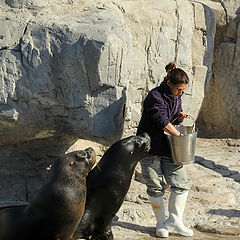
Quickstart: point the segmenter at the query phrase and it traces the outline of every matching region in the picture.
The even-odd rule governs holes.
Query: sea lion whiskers
[[[96,165],[96,166],[101,173],[101,169],[99,165]]]

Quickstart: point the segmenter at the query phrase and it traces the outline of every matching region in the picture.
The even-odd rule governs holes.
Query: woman
[[[171,156],[171,152],[164,131],[175,136],[179,136],[182,134],[172,125],[181,123],[187,116],[182,109],[182,102],[181,97],[185,88],[189,81],[187,74],[181,69],[176,67],[175,63],[169,63],[165,68],[167,72],[167,75],[159,86],[151,90],[144,101],[142,117],[139,124],[137,134],[147,132],[151,138],[151,149],[147,157],[141,160],[141,164],[143,176],[145,178],[150,202],[157,221],[156,228],[156,235],[159,237],[168,237],[168,230],[173,230],[183,236],[193,236],[193,231],[185,227],[183,223],[182,218],[188,194],[190,188],[187,174],[183,165],[174,165]],[[168,205],[169,215],[167,221],[165,218],[165,210],[163,198],[166,186],[165,181],[171,186],[171,192]]]

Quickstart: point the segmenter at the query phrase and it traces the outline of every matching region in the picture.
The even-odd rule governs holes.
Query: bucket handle
[[[190,117],[193,121],[193,127],[192,125],[193,130],[192,131],[194,132],[196,127],[195,120],[191,115],[187,114],[186,113],[187,117]],[[176,121],[178,117],[174,118],[171,122],[172,123]]]
[[[193,124],[192,129],[193,127],[193,132],[194,132],[196,127],[195,120],[192,116],[187,114],[188,118],[189,117],[193,120]]]

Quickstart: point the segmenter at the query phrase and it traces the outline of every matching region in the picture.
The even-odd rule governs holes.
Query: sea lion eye
[[[69,164],[69,166],[73,167],[71,166],[73,166],[75,162],[73,161],[72,160]]]
[[[50,171],[52,166],[53,165],[49,165],[46,169],[48,171]]]

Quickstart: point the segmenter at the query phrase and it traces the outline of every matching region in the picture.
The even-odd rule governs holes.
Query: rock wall
[[[235,0],[231,1],[227,1],[217,1],[221,3],[210,3],[210,7],[215,11],[217,21],[214,52],[213,73],[211,81],[204,100],[203,108],[199,117],[198,124],[201,135],[219,137],[229,137],[240,138],[240,124],[239,120],[240,114],[240,83],[239,85],[240,77],[240,19],[240,0]]]
[[[121,8],[124,14],[126,21],[130,27],[131,33],[133,37],[133,73],[130,82],[128,93],[128,98],[125,125],[125,130],[127,135],[135,132],[136,128],[141,116],[141,108],[143,100],[149,91],[154,87],[160,84],[166,74],[164,68],[166,64],[175,59],[178,66],[184,69],[190,77],[190,81],[183,97],[183,103],[184,111],[189,114],[196,120],[201,107],[206,88],[210,79],[212,68],[212,55],[214,46],[215,24],[215,15],[210,8],[205,5],[198,2],[180,1],[169,1],[167,5],[160,1],[152,1],[148,2],[136,1],[127,4],[123,1],[121,4]]]
[[[178,66],[186,70],[190,77],[191,81],[184,97],[184,103],[185,111],[196,118],[203,100],[205,88],[209,81],[212,65],[213,42],[215,31],[215,15],[207,6],[199,3],[182,0],[170,0],[167,6],[161,1],[104,1],[96,3],[89,1],[67,1],[62,3],[45,1],[29,1],[8,1],[1,5],[0,62],[1,69],[0,82],[0,134],[5,137],[0,139],[0,145],[18,144],[27,141],[66,134],[77,138],[94,139],[98,141],[111,143],[125,135],[134,134],[141,114],[141,104],[148,91],[160,83],[165,75],[164,67],[168,62],[175,60]]]
[[[238,96],[239,83],[239,19],[238,12],[239,1],[203,1],[173,0],[166,1],[160,0],[135,0],[131,1],[109,0],[94,1],[80,0],[53,1],[45,0],[37,1],[31,0],[0,0],[0,163],[0,190],[0,201],[28,201],[48,175],[47,168],[52,160],[51,155],[64,153],[78,138],[92,140],[106,144],[111,144],[122,137],[134,134],[141,116],[142,103],[149,90],[160,84],[166,74],[164,68],[166,64],[173,60],[189,74],[190,82],[183,97],[183,110],[197,120],[197,125],[200,129],[200,133],[210,136],[216,134],[227,136],[240,134],[238,118],[239,114]]]
[[[85,8],[76,2],[75,11],[67,4],[59,6],[51,6],[34,12],[26,8],[16,9],[2,7],[2,27],[0,47],[1,81],[0,104],[0,119],[1,123],[0,132],[7,133],[5,137],[0,139],[0,144],[10,144],[58,135],[67,134],[82,138],[88,138],[95,137],[100,139],[104,137],[112,142],[121,136],[123,123],[123,112],[126,96],[125,92],[129,81],[130,73],[129,59],[131,55],[131,39],[125,23],[120,15],[118,16],[116,10],[109,11],[107,15],[106,10],[98,8],[94,5],[90,5]]]

